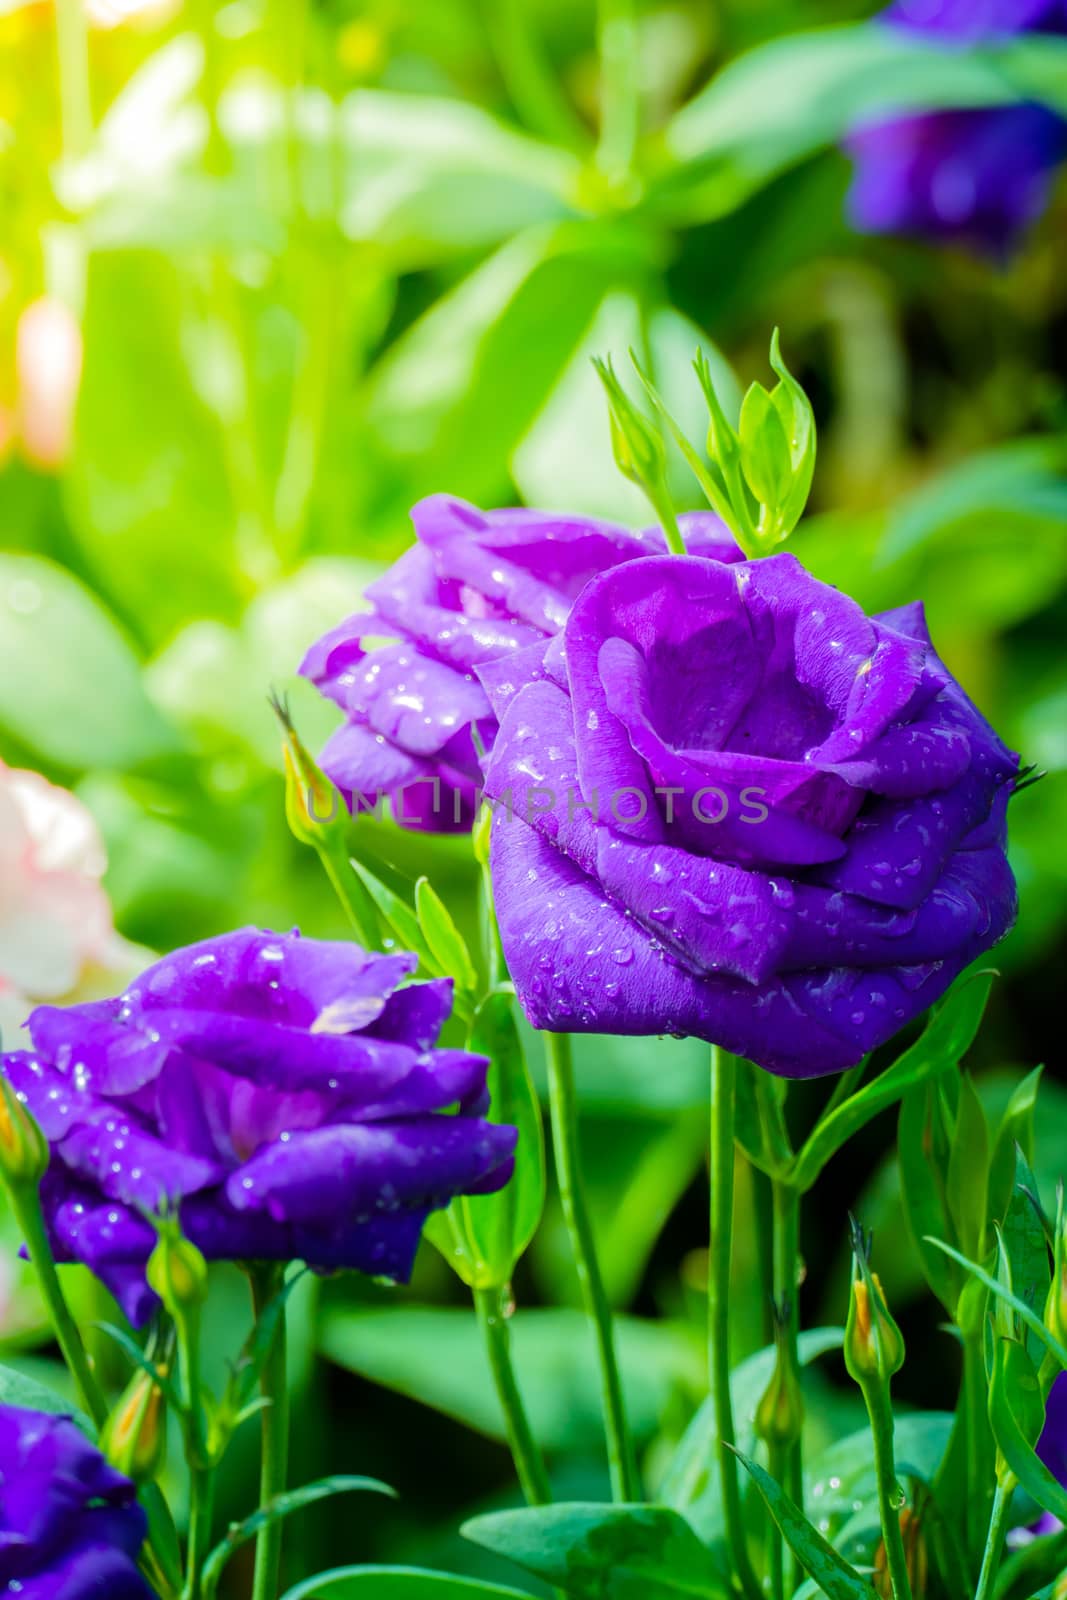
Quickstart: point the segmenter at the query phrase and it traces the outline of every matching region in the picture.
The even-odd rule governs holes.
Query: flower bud
[[[610,362],[597,359],[593,363],[607,392],[612,445],[615,461],[622,474],[642,489],[659,515],[670,506],[670,495],[667,486],[666,452],[659,429],[636,407],[617,377]]]
[[[792,1444],[800,1437],[804,1418],[804,1404],[798,1379],[779,1348],[774,1371],[766,1389],[756,1408],[754,1423],[756,1436],[771,1446],[786,1447]]]
[[[326,835],[340,834],[346,838],[348,823],[347,809],[338,791],[317,765],[297,734],[286,705],[280,698],[274,698],[271,703],[283,730],[283,755],[286,779],[286,815],[292,833],[300,842],[322,847]]]
[[[148,1261],[146,1275],[150,1286],[160,1297],[169,1313],[176,1319],[205,1302],[207,1291],[207,1264],[200,1250],[182,1235],[176,1221],[167,1221],[160,1226],[159,1240]]]
[[[903,1366],[904,1348],[902,1335],[888,1309],[878,1275],[868,1269],[861,1269],[861,1273],[854,1278],[844,1341],[844,1357],[847,1370],[861,1387],[873,1379],[885,1384]]]
[[[100,1448],[112,1466],[137,1483],[148,1482],[156,1476],[164,1456],[166,1444],[166,1404],[163,1392],[146,1371],[138,1369],[108,1417],[100,1437]],[[167,1377],[166,1367],[160,1367],[161,1376]]]
[[[1053,1274],[1045,1304],[1044,1323],[1049,1332],[1063,1344],[1067,1345],[1067,1220],[1064,1216],[1061,1202],[1056,1224]]]
[[[36,1188],[48,1168],[50,1156],[49,1145],[35,1119],[22,1102],[7,1078],[0,1074],[0,1174],[10,1185]]]

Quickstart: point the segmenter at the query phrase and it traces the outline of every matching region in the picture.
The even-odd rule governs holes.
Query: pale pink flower
[[[64,462],[69,446],[82,365],[83,348],[81,329],[71,310],[60,299],[45,295],[25,307],[19,318],[16,337],[16,364],[18,395],[18,424],[25,455],[39,467],[54,468]]]

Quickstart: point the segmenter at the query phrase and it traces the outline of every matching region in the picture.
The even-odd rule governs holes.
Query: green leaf
[[[372,873],[366,865],[353,858],[350,862],[351,869],[370,896],[386,929],[385,948],[398,948],[415,952],[429,976],[443,976],[443,970],[436,961],[424,936],[415,913],[402,898]]]
[[[688,1523],[676,1512],[661,1506],[609,1506],[577,1502],[483,1515],[467,1521],[461,1530],[465,1537],[513,1561],[580,1600],[625,1600],[639,1593],[643,1600],[724,1599],[729,1593],[728,1585]]]
[[[956,1228],[962,1251],[977,1256],[984,1250],[988,1204],[989,1136],[987,1119],[969,1074],[964,1074],[960,1081],[960,1096],[946,1179],[946,1198],[950,1216]]]
[[[758,501],[770,511],[772,519],[791,484],[792,477],[790,449],[782,419],[767,390],[755,381],[747,391],[742,404],[739,423],[742,468],[747,484]]]
[[[466,944],[447,908],[426,877],[421,877],[415,885],[415,910],[425,942],[440,970],[454,979],[457,993],[465,1006],[469,1006],[478,986],[478,977]]]
[[[345,1368],[427,1404],[495,1439],[506,1438],[499,1402],[484,1359],[481,1331],[471,1310],[407,1305],[363,1310],[326,1309],[319,1333],[321,1352]],[[598,1372],[588,1321],[579,1311],[522,1307],[511,1325],[514,1362],[539,1444],[548,1452],[595,1452],[604,1446]],[[692,1405],[704,1386],[703,1351],[688,1327],[621,1316],[614,1320],[629,1420],[637,1440],[647,1441],[660,1426],[665,1409],[673,1403]]]
[[[683,1513],[706,1541],[722,1530],[722,1508],[716,1445],[718,1435],[714,1402],[710,1396],[704,1400],[677,1447],[658,1490],[658,1498]],[[756,1448],[755,1411],[772,1375],[776,1358],[775,1346],[768,1346],[740,1363],[731,1374],[731,1396],[738,1441],[749,1451]],[[835,1327],[808,1329],[800,1334],[799,1353],[803,1366],[842,1345],[844,1329]]]
[[[896,1102],[909,1089],[928,1078],[958,1064],[977,1034],[990,990],[992,974],[983,972],[967,976],[955,984],[931,1015],[920,1038],[887,1069],[843,1103],[826,1120],[817,1125],[796,1158],[792,1181],[804,1192],[811,1187],[831,1156],[873,1117]]]
[[[931,1238],[930,1242],[954,1260],[976,1279],[1014,1309],[1023,1322],[1057,1360],[1062,1368],[1067,1369],[1067,1349],[1050,1333],[1034,1310],[983,1268],[943,1241]]]
[[[877,1486],[870,1426],[865,1426],[844,1438],[831,1442],[811,1463],[806,1472],[805,1503],[817,1506],[821,1529],[835,1545],[840,1532],[852,1517],[858,1503],[872,1507],[874,1519],[878,1521]],[[914,1476],[926,1483],[933,1481],[948,1444],[954,1421],[953,1413],[936,1411],[905,1413],[894,1419],[894,1448],[898,1477]]]
[[[36,556],[0,554],[0,728],[46,761],[73,770],[107,767],[126,769],[178,747],[178,740],[144,693],[137,657],[114,619],[92,592],[62,567]]]
[[[1043,1313],[1051,1280],[1051,1271],[1048,1246],[1043,1225],[1031,1196],[1036,1194],[1036,1181],[1020,1147],[1016,1147],[1016,1166],[1015,1185],[1000,1228],[1001,1238],[1009,1258],[1013,1291],[1039,1314]],[[1039,1343],[1028,1329],[1026,1343],[1032,1359],[1041,1360]]]
[[[1022,1345],[1010,1338],[998,1338],[989,1398],[990,1423],[998,1448],[1023,1489],[1037,1504],[1067,1522],[1067,1491],[1035,1453],[1034,1447],[1040,1434],[1043,1408],[1037,1371]]]
[[[995,1600],[1029,1600],[1045,1590],[1067,1567],[1067,1532],[1061,1532],[1048,1537],[1038,1538],[1009,1554],[998,1571],[994,1590]]]
[[[1033,1162],[1033,1119],[1043,1068],[1039,1065],[1015,1086],[997,1131],[989,1169],[989,1216],[998,1222],[1003,1219],[1016,1182],[1016,1147],[1020,1147],[1025,1164]],[[1033,1191],[1036,1200],[1040,1199],[1035,1181]]]
[[[963,1279],[954,1264],[928,1241],[951,1230],[951,1221],[944,1206],[944,1175],[948,1159],[948,1141],[938,1077],[918,1083],[906,1093],[901,1103],[898,1127],[898,1153],[901,1201],[908,1226],[925,1279],[950,1316],[954,1315]]]
[[[773,1519],[805,1572],[820,1585],[828,1600],[875,1600],[875,1592],[871,1585],[855,1571],[819,1533],[767,1472],[755,1462],[739,1451],[735,1452],[754,1481]]]
[[[205,1560],[202,1576],[205,1593],[213,1596],[223,1568],[235,1551],[258,1534],[261,1529],[321,1500],[343,1493],[369,1491],[396,1498],[396,1491],[378,1480],[364,1476],[334,1475],[316,1481],[274,1498],[242,1521],[231,1526],[225,1538],[213,1549]]]
[[[491,1120],[518,1128],[514,1176],[505,1188],[492,1195],[456,1197],[446,1212],[434,1214],[426,1231],[462,1279],[472,1287],[488,1289],[506,1286],[538,1227],[544,1207],[546,1176],[544,1136],[540,1104],[529,1073],[517,1024],[513,990],[492,992],[482,1003],[475,1016],[467,1042],[468,1050],[490,1057],[488,1081]]]
[[[529,1600],[528,1593],[494,1584],[413,1567],[392,1567],[369,1565],[331,1569],[303,1581],[286,1591],[281,1600],[318,1600],[321,1595],[327,1600]]]
[[[813,410],[805,392],[786,367],[780,349],[779,330],[775,328],[771,340],[770,363],[780,380],[770,397],[780,417],[789,448],[791,470],[791,483],[778,509],[778,524],[783,535],[791,532],[805,509],[813,478],[816,456],[816,430]]]

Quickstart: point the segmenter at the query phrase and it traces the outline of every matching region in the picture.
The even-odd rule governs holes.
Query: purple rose
[[[1046,208],[1055,168],[1067,155],[1067,122],[1041,105],[1021,104],[929,112],[880,120],[854,129],[845,144],[856,166],[848,203],[851,222],[863,233],[909,232],[935,239],[958,241],[1000,256]],[[883,13],[884,21],[907,31],[925,33],[963,46],[1032,31],[1067,32],[1067,6],[1060,0],[898,0]]]
[[[495,807],[491,868],[505,954],[529,1020],[549,1030],[697,1034],[782,1074],[805,1076],[846,1069],[932,1003],[966,965],[1003,935],[1015,917],[1015,886],[1004,853],[1006,803],[1018,764],[938,660],[917,604],[868,619],[855,602],[811,577],[791,554],[731,565],[672,555],[626,564],[589,583],[555,642],[480,673],[501,723],[485,777]]]
[[[411,953],[371,954],[350,943],[327,942],[247,928],[172,953],[150,968],[119,999],[65,1008],[39,1007],[27,1023],[33,1049],[4,1057],[6,1076],[42,1126],[54,1153],[41,1193],[57,1259],[84,1262],[111,1286],[134,1321],[142,1320],[153,1303],[143,1272],[157,1235],[144,1213],[179,1204],[183,1229],[208,1259],[305,1261],[318,1270],[349,1268],[402,1280],[409,1275],[426,1215],[458,1194],[494,1191],[509,1179],[516,1130],[485,1121],[487,1060],[460,1050],[434,1048],[451,1006],[451,979],[402,985],[418,963]]]
[[[0,1405],[0,1593],[36,1600],[154,1600],[154,1593],[138,1571],[137,1559],[146,1534],[146,1516],[136,1501],[133,1483],[112,1468],[69,1418]]]
[[[637,532],[613,524],[524,509],[485,512],[452,497],[438,494],[419,503],[412,512],[418,542],[366,591],[374,610],[352,616],[313,645],[299,669],[345,712],[345,721],[322,750],[322,767],[342,791],[372,808],[380,795],[391,798],[398,818],[406,826],[450,831],[470,827],[481,776],[480,751],[490,748],[497,724],[474,669],[492,661],[509,659],[556,633],[587,580],[611,566],[665,549],[660,529]],[[728,561],[742,558],[717,516],[696,512],[681,519],[690,551]],[[385,636],[398,642],[368,649],[368,643]]]

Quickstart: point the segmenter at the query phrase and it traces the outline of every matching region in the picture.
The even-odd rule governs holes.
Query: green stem
[[[261,1508],[286,1490],[289,1426],[285,1308],[280,1309],[273,1341],[261,1374],[260,1385],[262,1397],[267,1402],[262,1413],[262,1444],[259,1504]],[[276,1518],[262,1528],[257,1536],[252,1600],[276,1600],[279,1588],[283,1526]],[[281,1289],[285,1268],[272,1264],[261,1264],[250,1269],[254,1309],[257,1320]]]
[[[746,1595],[759,1600],[761,1591],[751,1567],[743,1524],[737,1460],[731,1448],[735,1441],[730,1378],[729,1302],[732,1248],[734,1169],[735,1161],[734,1134],[737,1058],[712,1044],[710,1070],[711,1106],[710,1147],[710,1219],[708,1273],[708,1316],[709,1376],[716,1417],[716,1445],[727,1543],[734,1571]]]
[[[993,1501],[975,1600],[990,1600],[999,1568],[1007,1530],[1008,1515],[1015,1486],[1015,1478],[1009,1477],[1006,1482],[998,1481]]]
[[[967,1498],[965,1516],[967,1549],[972,1562],[983,1545],[990,1508],[990,1491],[994,1470],[994,1447],[988,1417],[988,1382],[986,1373],[984,1347],[984,1328],[980,1327],[975,1334],[965,1334],[963,1340],[963,1403],[966,1423]]]
[[[893,1444],[893,1418],[887,1385],[876,1380],[863,1385],[863,1393],[871,1424],[880,1517],[893,1600],[912,1600],[911,1589],[899,1515],[902,1497],[896,1478]]]
[[[87,23],[83,0],[56,0],[56,22],[58,57],[58,70],[63,154],[66,159],[78,159],[87,153],[91,145],[93,129],[92,118]]]
[[[634,0],[598,0],[598,41],[601,77],[601,129],[597,155],[600,168],[613,180],[628,177],[632,167],[640,128],[639,57],[637,17]]]
[[[108,1404],[90,1363],[81,1335],[72,1317],[60,1284],[46,1230],[37,1187],[13,1183],[8,1189],[14,1213],[22,1232],[27,1251],[46,1305],[54,1333],[66,1364],[74,1380],[81,1403],[99,1429],[108,1416]]]
[[[485,1342],[490,1368],[503,1413],[508,1440],[521,1488],[528,1505],[542,1505],[551,1502],[551,1489],[542,1455],[530,1425],[512,1362],[510,1330],[503,1304],[505,1294],[500,1288],[476,1289],[472,1291],[476,1311]]]
[[[769,1514],[766,1518],[766,1538],[765,1551],[766,1569],[764,1584],[769,1587],[772,1600],[785,1600],[786,1593],[785,1572],[785,1542],[773,1518]],[[787,1473],[788,1447],[775,1443],[768,1445],[768,1466],[772,1477],[780,1484],[784,1484]],[[791,1584],[788,1592],[792,1595],[795,1585]]]
[[[603,1284],[581,1172],[576,1098],[570,1040],[567,1034],[544,1033],[548,1071],[551,1127],[556,1170],[562,1206],[584,1305],[594,1327],[600,1367],[605,1428],[612,1493],[616,1501],[631,1502],[640,1499],[640,1486],[634,1449],[626,1419],[624,1399],[616,1355],[611,1312]]]
[[[792,1184],[772,1179],[773,1229],[773,1283],[774,1301],[782,1320],[780,1354],[791,1377],[791,1387],[799,1396],[800,1388],[798,1269],[799,1249],[799,1196]],[[783,1447],[781,1486],[802,1512],[804,1507],[802,1441],[799,1429],[794,1439]],[[787,1592],[791,1593],[797,1582],[796,1560],[790,1549],[784,1556]]]
[[[213,1520],[215,1474],[212,1466],[191,1465],[189,1487],[189,1516],[187,1550],[187,1577],[182,1600],[201,1600],[202,1594],[201,1578],[205,1561],[210,1551]]]
[[[201,1582],[204,1563],[210,1550],[213,1519],[215,1474],[214,1465],[210,1460],[205,1433],[201,1386],[200,1305],[192,1305],[175,1314],[175,1329],[177,1337],[180,1387],[185,1406],[184,1422],[186,1454],[189,1471],[189,1517],[184,1600],[201,1600]]]

